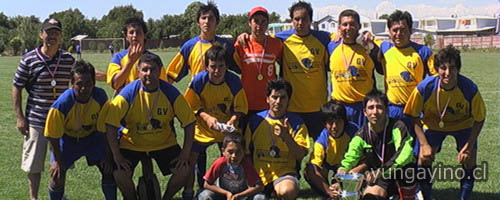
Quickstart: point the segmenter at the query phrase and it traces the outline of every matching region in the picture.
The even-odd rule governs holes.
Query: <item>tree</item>
[[[271,12],[269,15],[269,23],[280,23],[281,21],[280,19],[280,15],[279,14],[275,12]]]
[[[136,17],[143,18],[143,13],[134,8],[131,4],[126,6],[118,6],[113,8],[109,11],[107,15],[103,16],[99,23],[99,28],[97,32],[97,37],[108,38],[118,38],[123,37],[122,32],[123,25],[128,18],[132,17]]]
[[[12,48],[13,54],[14,55],[18,55],[18,54],[20,51],[22,44],[22,39],[17,36],[15,37],[13,37],[9,42],[10,47]]]
[[[92,33],[94,30],[89,27],[87,20],[85,20],[85,16],[77,9],[69,9],[64,11],[52,13],[49,16],[57,19],[61,21],[62,25],[62,31],[63,37],[61,47],[68,47],[71,43],[71,38],[77,35],[83,34],[90,35],[94,35],[95,37],[95,32]]]
[[[248,20],[248,18],[246,14],[241,14],[237,15],[225,15],[221,16],[221,20],[217,28],[217,33],[222,34],[229,34],[234,38],[236,38],[240,33],[245,32],[250,32],[250,29],[247,24]]]
[[[381,14],[383,15],[379,16],[379,19],[388,19],[389,17],[389,15],[387,14]]]
[[[9,29],[12,29],[11,24],[7,16],[2,13],[4,12],[0,12],[0,54],[2,54],[6,48],[10,38],[9,33]]]
[[[426,34],[424,38],[424,44],[430,48],[432,47],[432,46],[435,42],[434,37],[430,34]]]
[[[199,30],[196,17],[197,17],[197,13],[202,3],[198,1],[196,1],[188,5],[183,14],[182,17],[183,24],[185,25],[183,30],[180,34],[182,39],[187,39],[195,36],[199,34]]]
[[[40,40],[39,35],[41,28],[41,23],[39,19],[33,15],[28,17],[22,16],[18,16],[14,17],[11,21],[13,29],[9,30],[9,35],[17,36],[21,39],[22,43],[22,49],[34,49],[40,44]]]

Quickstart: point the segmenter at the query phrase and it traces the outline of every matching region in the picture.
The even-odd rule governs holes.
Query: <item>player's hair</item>
[[[437,72],[438,68],[442,65],[446,63],[450,64],[454,63],[456,68],[458,72],[460,72],[461,66],[461,60],[460,51],[457,49],[451,44],[449,44],[443,49],[442,49],[436,54],[434,62],[434,67]]]
[[[245,148],[245,141],[242,135],[237,133],[226,133],[223,140],[222,147],[222,148],[226,148],[227,146],[230,142],[235,142],[233,143],[238,144],[242,147]]]
[[[344,104],[340,102],[334,100],[330,100],[330,101],[322,105],[320,109],[320,116],[323,123],[324,125],[329,120],[343,119],[345,126],[347,124],[347,120],[346,111]]]
[[[401,21],[406,21],[407,24],[410,31],[411,33],[412,31],[412,27],[413,23],[411,14],[410,13],[406,11],[396,10],[387,18],[387,27],[390,29],[392,27],[393,23]]]
[[[126,20],[124,24],[122,30],[122,34],[123,32],[124,37],[126,37],[129,25],[130,26],[136,27],[135,26],[141,27],[142,31],[143,31],[144,35],[146,35],[148,31],[146,24],[142,18],[136,17],[131,17],[127,19]]]
[[[207,66],[208,68],[209,60],[214,61],[222,61],[226,62],[227,57],[225,48],[223,46],[217,45],[213,45],[215,46],[210,47],[205,54],[204,64],[206,68]]]
[[[84,74],[88,74],[90,75],[93,82],[95,85],[95,70],[92,64],[83,60],[77,60],[75,64],[70,71],[71,78],[71,82],[73,85],[74,81],[74,74],[78,74],[82,75]]]
[[[163,68],[163,64],[160,57],[159,56],[152,53],[149,53],[147,52],[143,54],[139,60],[138,64],[140,67],[142,63],[146,63],[158,68],[161,69],[162,66]]]
[[[285,90],[289,98],[291,97],[292,93],[292,87],[290,83],[282,79],[278,79],[276,80],[269,80],[268,83],[266,92],[266,96],[269,97],[274,89],[276,91],[283,89]]]
[[[212,11],[214,15],[216,20],[216,24],[218,24],[220,20],[220,16],[219,11],[216,5],[213,1],[208,1],[207,4],[203,4],[202,2],[197,12],[196,22],[198,22],[201,15],[210,12],[208,11]]]
[[[371,91],[371,92],[367,94],[363,100],[363,109],[366,109],[366,106],[368,102],[373,100],[376,101],[383,103],[383,104],[387,110],[388,106],[388,100],[386,95],[380,91],[376,89],[375,89]]]
[[[311,21],[312,21],[313,15],[313,10],[310,3],[302,1],[299,0],[299,1],[293,4],[289,9],[290,18],[293,20],[293,15],[294,11],[302,9],[306,9],[307,12]]]
[[[358,13],[355,11],[351,9],[347,9],[345,10],[344,10],[339,14],[338,19],[338,23],[341,23],[341,19],[344,17],[350,17],[354,18],[354,20],[359,24],[357,25],[361,25],[360,21],[360,17]]]

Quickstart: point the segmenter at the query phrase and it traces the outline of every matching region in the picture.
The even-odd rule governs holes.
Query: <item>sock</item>
[[[423,170],[425,170],[425,175],[424,179],[419,179],[418,181],[418,185],[421,192],[425,200],[431,200],[432,198],[432,167],[430,166],[417,166],[417,171],[420,172]]]
[[[472,169],[467,169],[463,168],[465,173],[463,178],[461,180],[460,195],[460,199],[463,200],[469,200],[472,193],[474,185],[474,177],[473,172],[475,168],[474,166]]]
[[[101,188],[103,193],[106,200],[116,200],[117,198],[117,186],[114,179],[112,175],[103,175],[101,182]]]
[[[64,186],[58,188],[57,189],[55,185],[51,184],[49,184],[48,193],[49,191],[49,196],[51,200],[61,200],[64,194]]]

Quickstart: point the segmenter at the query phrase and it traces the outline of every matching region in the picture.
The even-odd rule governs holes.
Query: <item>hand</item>
[[[22,117],[24,118],[17,118],[17,121],[16,126],[20,133],[25,136],[29,135],[28,123],[26,119],[26,118]]]
[[[136,44],[132,45],[129,47],[128,56],[131,62],[135,63],[142,55],[142,54],[144,50],[144,46],[143,44],[139,42],[140,43],[134,43]]]
[[[232,200],[232,198],[233,194],[231,192],[227,192],[226,195],[226,199],[228,200]]]
[[[237,38],[236,40],[239,44],[240,45],[244,48],[247,48],[247,43],[248,43],[250,39],[250,35],[247,33],[241,33]]]
[[[342,169],[339,168],[337,171],[337,174],[343,174],[341,175],[346,174],[346,171]]]
[[[428,144],[424,145],[420,145],[419,156],[419,160],[420,160],[422,165],[429,165],[434,161],[434,157],[432,151],[432,147]]]
[[[285,118],[281,125],[279,124],[277,124],[274,128],[274,134],[284,139],[285,136],[289,136],[288,132],[289,130],[288,122],[288,118]]]
[[[62,171],[64,170],[62,165],[57,161],[53,161],[55,162],[51,163],[51,168],[50,166],[49,173],[50,175],[54,180],[55,183],[55,180],[60,178]]]
[[[175,169],[176,173],[187,174],[189,171],[189,167],[190,167],[189,163],[189,159],[190,151],[185,151],[183,150],[178,157],[171,161],[171,163],[175,163]]]
[[[217,125],[218,121],[215,117],[211,117],[211,116],[207,118],[206,123],[209,128],[214,130],[216,131],[220,131],[218,126]]]
[[[370,31],[366,31],[363,35],[362,42],[363,40],[363,46],[365,46],[367,44],[372,42],[374,38],[372,33]]]
[[[464,165],[468,162],[471,157],[471,151],[469,147],[470,146],[466,144],[466,145],[462,148],[457,156],[457,162]]]
[[[341,35],[338,33],[332,33],[333,35],[331,37],[331,41],[336,42],[340,41],[341,39]]]
[[[231,196],[231,200],[236,200],[241,198],[240,195],[241,197],[240,193],[236,194],[235,194]]]
[[[329,190],[327,192],[330,198],[334,199],[338,199],[338,197],[340,197],[341,188],[339,183],[335,183],[331,185],[330,184]]]
[[[130,171],[131,170],[130,165],[131,167],[131,162],[123,157],[119,152],[118,154],[113,156],[113,158],[117,166],[118,170]]]
[[[373,170],[369,170],[365,173],[366,177],[366,182],[367,180],[368,185],[374,185],[376,183],[377,179],[379,179],[381,175],[381,171],[382,170],[378,169],[374,171]]]

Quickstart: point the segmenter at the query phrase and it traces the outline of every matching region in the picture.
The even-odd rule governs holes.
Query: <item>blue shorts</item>
[[[441,147],[442,143],[446,137],[447,136],[449,135],[454,137],[456,142],[457,151],[461,150],[468,140],[471,134],[471,128],[467,128],[469,129],[464,129],[457,131],[447,132],[431,130],[425,130],[424,133],[427,139],[429,144],[433,147]],[[476,141],[473,146],[474,149],[477,149],[477,141]]]
[[[93,133],[88,136],[81,138],[77,138],[65,135],[62,136],[59,140],[61,155],[62,153],[63,164],[65,168],[69,168],[76,161],[83,156],[85,156],[87,160],[87,164],[90,166],[99,164],[101,160],[105,159],[106,155],[106,144],[105,135],[101,133]],[[51,154],[51,163],[55,161],[55,157],[52,151]]]
[[[304,122],[308,130],[309,136],[313,138],[313,141],[315,141],[320,134],[324,127],[319,110],[318,112],[301,113],[295,112],[290,112],[300,116]]]
[[[349,103],[344,103],[348,122],[348,126],[344,128],[347,133],[352,137],[353,137],[360,127],[364,127],[363,126],[366,122],[366,117],[364,116],[363,109],[363,103],[361,102],[356,102],[358,103],[347,104]]]
[[[214,142],[206,143],[202,143],[197,141],[193,141],[192,147],[191,148],[191,152],[199,153],[201,152],[205,152],[207,148],[213,144],[214,144]],[[222,141],[221,143],[217,143],[219,147],[219,150],[222,146]]]

